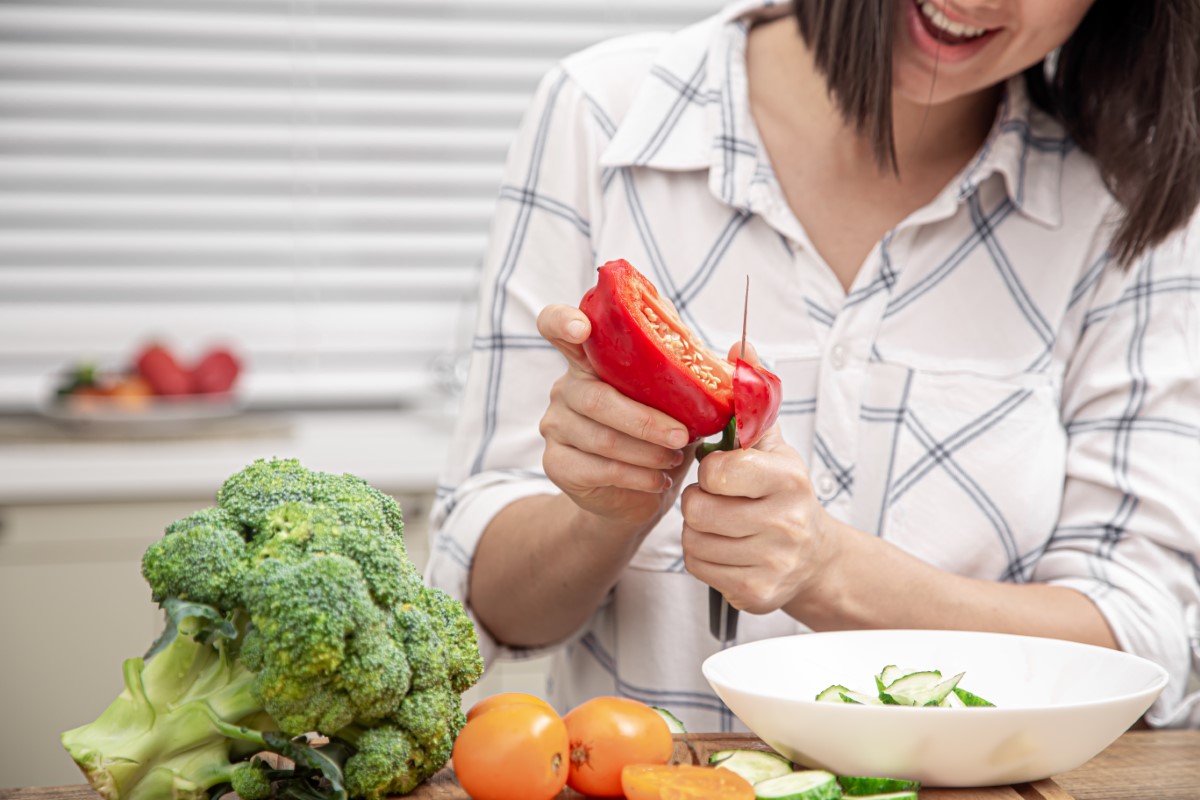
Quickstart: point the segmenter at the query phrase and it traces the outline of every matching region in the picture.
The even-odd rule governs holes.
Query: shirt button
[[[819,496],[823,498],[827,498],[833,495],[836,489],[836,481],[832,474],[828,472],[824,472],[818,476],[818,478],[816,486]]]
[[[847,360],[847,353],[846,349],[843,345],[839,344],[831,348],[830,357],[830,364],[836,370],[840,370],[846,366]]]

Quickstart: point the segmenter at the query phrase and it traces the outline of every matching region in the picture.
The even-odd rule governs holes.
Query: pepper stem
[[[696,453],[696,457],[698,461],[709,454],[716,451],[728,451],[737,449],[736,430],[736,417],[731,417],[729,421],[723,430],[721,439],[717,442],[703,442],[697,448]]]

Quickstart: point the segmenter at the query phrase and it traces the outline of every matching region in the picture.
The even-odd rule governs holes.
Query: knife
[[[739,613],[718,590],[709,586],[709,625],[711,635],[724,645],[736,639],[738,617]],[[747,274],[746,279],[744,299],[742,334],[739,350],[739,359],[744,359],[747,333],[749,278]],[[734,447],[739,449],[740,445],[735,430],[734,439]]]

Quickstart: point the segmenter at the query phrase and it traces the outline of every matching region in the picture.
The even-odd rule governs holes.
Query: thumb
[[[731,346],[727,358],[728,362],[734,363],[740,357],[752,365],[757,366],[762,366],[761,362],[753,345],[750,341],[746,341],[744,355],[739,355],[741,350],[741,343],[736,343]]]
[[[595,372],[581,344],[591,335],[591,324],[589,318],[577,308],[560,304],[551,304],[542,309],[537,318],[537,327],[539,334],[557,349],[567,360],[571,367],[585,374],[594,376]]]
[[[762,434],[758,441],[754,444],[753,449],[757,449],[766,452],[774,452],[795,451],[784,439],[778,421]]]

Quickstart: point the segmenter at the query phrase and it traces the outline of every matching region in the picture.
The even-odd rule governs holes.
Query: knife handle
[[[726,643],[736,639],[738,616],[738,610],[729,604],[724,595],[713,587],[709,587],[709,618],[710,632],[719,642]]]

